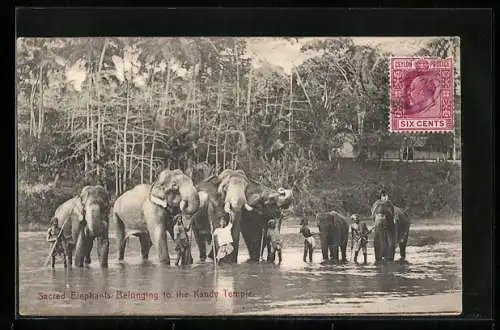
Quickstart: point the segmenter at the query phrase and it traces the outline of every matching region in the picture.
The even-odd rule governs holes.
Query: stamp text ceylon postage
[[[451,57],[444,59],[439,58],[405,57],[392,57],[390,61],[390,112],[389,129],[393,132],[450,132],[454,131],[455,116],[454,107],[453,73],[453,61]]]

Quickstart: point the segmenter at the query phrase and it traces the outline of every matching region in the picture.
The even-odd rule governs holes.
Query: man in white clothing
[[[221,217],[220,222],[220,227],[214,230],[214,236],[217,252],[216,261],[219,265],[222,259],[232,253],[234,249],[232,243],[233,245],[233,240],[231,232],[232,226],[232,222],[227,220],[225,217]]]

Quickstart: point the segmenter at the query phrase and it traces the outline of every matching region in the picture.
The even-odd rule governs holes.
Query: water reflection
[[[290,308],[306,309],[332,305],[338,307],[326,308],[328,314],[350,305],[351,311],[362,310],[363,305],[379,302],[382,307],[387,305],[385,300],[406,296],[423,296],[461,289],[461,246],[457,241],[445,242],[431,246],[409,246],[407,252],[410,263],[373,266],[373,250],[369,250],[369,265],[319,265],[320,251],[315,251],[313,263],[303,263],[301,257],[302,240],[298,239],[295,243],[292,235],[283,254],[284,259],[282,265],[272,265],[263,263],[215,266],[210,262],[180,267],[160,265],[156,263],[153,250],[151,261],[141,261],[139,247],[127,246],[126,262],[116,263],[111,255],[109,268],[101,269],[96,262],[89,267],[64,269],[59,262],[54,269],[42,267],[39,262],[45,258],[43,235],[20,239],[19,248],[20,269],[19,273],[20,307],[25,313],[47,315],[98,315],[102,314],[133,315],[226,315],[245,312],[271,311],[284,312]],[[46,301],[37,298],[40,293],[63,293],[108,292],[112,299],[71,299]],[[156,294],[158,298],[138,299],[116,299],[117,291]],[[195,290],[218,293],[218,297],[202,296],[195,294]],[[226,292],[238,292],[244,297],[228,297]],[[117,242],[112,240],[111,247]]]

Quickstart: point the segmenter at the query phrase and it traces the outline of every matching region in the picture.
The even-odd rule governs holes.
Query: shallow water
[[[345,265],[320,265],[322,251],[315,249],[312,263],[302,263],[302,240],[296,227],[282,228],[284,247],[282,265],[242,263],[248,258],[244,244],[240,247],[239,265],[225,265],[215,268],[213,263],[199,264],[197,249],[193,244],[194,265],[182,267],[163,266],[156,263],[156,251],[152,247],[149,261],[143,262],[140,257],[138,239],[129,239],[124,263],[117,263],[116,241],[112,235],[110,247],[110,264],[108,269],[99,268],[94,250],[91,267],[64,269],[60,261],[54,270],[42,266],[49,251],[42,232],[22,232],[19,236],[19,310],[22,315],[211,315],[250,313],[289,314],[300,314],[301,310],[309,310],[308,314],[390,313],[391,306],[406,306],[402,303],[407,297],[422,298],[410,304],[424,304],[419,308],[424,312],[461,312],[453,308],[461,304],[459,296],[461,289],[461,236],[460,225],[432,225],[412,226],[407,253],[408,264],[373,265],[373,250],[370,243],[368,254],[368,265],[357,265],[351,262]],[[429,296],[444,297],[445,302],[433,305],[425,302]],[[419,242],[429,237],[433,237],[437,244],[420,246]],[[169,240],[169,251],[174,262],[173,244]],[[42,299],[58,293],[61,299]],[[396,301],[396,305],[390,305],[389,301]]]

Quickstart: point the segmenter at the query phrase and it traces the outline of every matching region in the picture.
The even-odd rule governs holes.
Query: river
[[[152,316],[185,315],[335,315],[403,314],[407,315],[430,314],[460,314],[462,282],[461,225],[457,224],[425,223],[412,225],[407,253],[408,264],[373,265],[373,249],[370,243],[368,251],[368,265],[357,265],[351,262],[345,265],[320,265],[321,249],[315,248],[312,264],[302,262],[303,239],[299,236],[297,227],[283,227],[282,234],[284,245],[282,265],[242,263],[249,257],[243,242],[240,249],[239,264],[215,267],[211,261],[200,265],[195,242],[193,248],[194,265],[181,267],[163,266],[156,263],[154,247],[150,253],[150,261],[143,262],[140,257],[138,239],[132,237],[128,243],[124,263],[117,263],[116,239],[111,235],[109,269],[98,268],[95,250],[90,267],[64,269],[60,260],[54,270],[43,266],[49,249],[43,232],[20,232],[18,240],[18,305],[20,315],[42,316],[103,315],[148,315]],[[169,251],[174,261],[174,250],[169,237]]]

